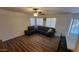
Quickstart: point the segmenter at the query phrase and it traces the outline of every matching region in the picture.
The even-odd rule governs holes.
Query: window
[[[36,25],[41,26],[43,26],[43,18],[37,18],[37,20],[34,19],[36,18],[30,18],[30,26],[34,26],[36,21]],[[46,26],[49,27],[55,28],[56,22],[56,18],[47,18],[46,21]]]
[[[55,28],[56,22],[56,18],[47,18],[46,21],[46,26],[49,27]]]
[[[71,20],[70,28],[69,29],[69,33],[79,34],[79,19],[77,18],[75,18]]]
[[[43,26],[43,18],[37,18],[37,25],[39,25]]]
[[[30,26],[34,26],[35,24],[35,18],[31,18],[30,21]]]

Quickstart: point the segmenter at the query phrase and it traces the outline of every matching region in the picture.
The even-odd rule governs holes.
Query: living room
[[[11,41],[11,40],[14,41],[14,40],[12,39],[16,39],[15,42],[16,40],[17,41],[16,44],[18,41],[16,38],[20,37],[19,39],[23,38],[23,37],[25,38],[23,35],[26,34],[25,36],[27,36],[25,37],[29,39],[34,37],[32,37],[32,35],[34,35],[35,38],[34,38],[33,45],[34,43],[35,41],[38,42],[40,42],[43,40],[43,38],[48,38],[46,41],[46,42],[42,43],[41,46],[40,44],[40,43],[39,44],[37,43],[34,44],[37,44],[40,45],[40,46],[39,47],[40,48],[36,48],[37,47],[39,46],[36,46],[35,45],[36,50],[30,47],[29,49],[33,49],[34,50],[29,50],[29,51],[33,52],[31,51],[37,51],[37,52],[41,51],[41,52],[43,51],[44,53],[44,49],[41,47],[42,45],[43,44],[46,46],[48,46],[45,51],[49,52],[47,51],[57,52],[55,51],[57,50],[53,51],[51,50],[55,50],[53,48],[54,47],[50,47],[51,46],[50,43],[50,42],[47,44],[47,41],[50,41],[51,41],[51,44],[52,44],[52,40],[48,40],[50,38],[54,37],[58,37],[57,39],[61,38],[59,37],[61,36],[65,36],[66,38],[66,43],[67,49],[71,50],[72,51],[76,51],[77,47],[75,47],[79,44],[77,44],[78,40],[78,37],[79,31],[77,31],[79,28],[78,29],[79,24],[75,25],[77,26],[77,30],[76,31],[78,32],[73,32],[78,34],[76,36],[76,34],[74,35],[70,34],[71,28],[72,26],[71,25],[72,19],[77,19],[77,23],[79,20],[79,14],[77,13],[79,9],[79,8],[73,7],[42,7],[38,8],[28,7],[24,8],[26,7],[1,7],[0,10],[0,40],[3,40],[1,41],[6,42],[10,40]],[[50,32],[50,33],[46,35],[43,33],[45,35],[39,34],[40,32],[37,31],[40,29],[39,27],[41,26],[41,28],[49,28],[46,30],[48,31],[44,33]],[[29,29],[28,27],[30,26],[34,26],[34,28],[38,28],[36,30],[34,33],[35,34],[30,35],[27,35],[31,33],[27,30]],[[53,45],[57,48],[54,48],[56,49],[58,49],[59,44],[58,40],[57,43],[54,38],[53,40],[55,41],[54,44],[56,43],[58,45]],[[35,12],[38,12],[38,16],[37,17],[35,16],[34,15]],[[51,28],[55,33],[51,35]],[[27,40],[27,43],[28,41],[31,45],[31,42]],[[15,50],[12,50],[12,51],[16,52],[14,51],[17,49],[13,48]],[[27,51],[28,49],[25,49],[23,51]],[[17,48],[20,52],[21,51],[23,50],[21,50]],[[52,48],[48,50],[48,47]],[[52,36],[53,37],[48,37],[48,36]],[[32,31],[33,27],[32,29],[29,31]],[[7,47],[8,42],[6,45]],[[26,33],[23,32],[26,31]],[[35,32],[38,32],[39,33],[36,33]],[[41,36],[43,37],[42,39]],[[20,46],[22,45],[17,45]],[[24,47],[27,48],[29,47]],[[23,36],[22,38],[21,36],[22,36]],[[9,43],[11,44],[11,42]],[[13,41],[12,43],[14,43]],[[73,45],[72,43],[73,41]],[[64,52],[66,52],[65,50]],[[54,29],[56,30],[53,30]],[[32,42],[32,39],[31,40]],[[41,40],[38,40],[39,39]]]

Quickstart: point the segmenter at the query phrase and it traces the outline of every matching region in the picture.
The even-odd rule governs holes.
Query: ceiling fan
[[[38,10],[40,9],[36,8],[33,8],[34,12],[33,15],[36,17],[39,15],[37,14],[42,15],[46,15],[42,12]]]

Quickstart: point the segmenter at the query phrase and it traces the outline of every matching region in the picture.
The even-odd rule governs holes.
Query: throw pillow
[[[48,32],[51,32],[52,30],[53,29],[49,29]]]

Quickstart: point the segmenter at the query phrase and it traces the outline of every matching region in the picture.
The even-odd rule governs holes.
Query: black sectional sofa
[[[36,32],[35,27],[33,26],[28,26],[28,30],[26,30],[24,31],[25,35],[31,35]]]
[[[48,27],[40,26],[36,26],[38,27],[33,26],[29,26],[28,28],[29,29],[24,31],[25,35],[31,35],[35,33],[38,33],[43,34],[50,37],[54,36],[56,32],[56,30],[57,29]],[[49,30],[50,30],[50,31],[49,32]]]

